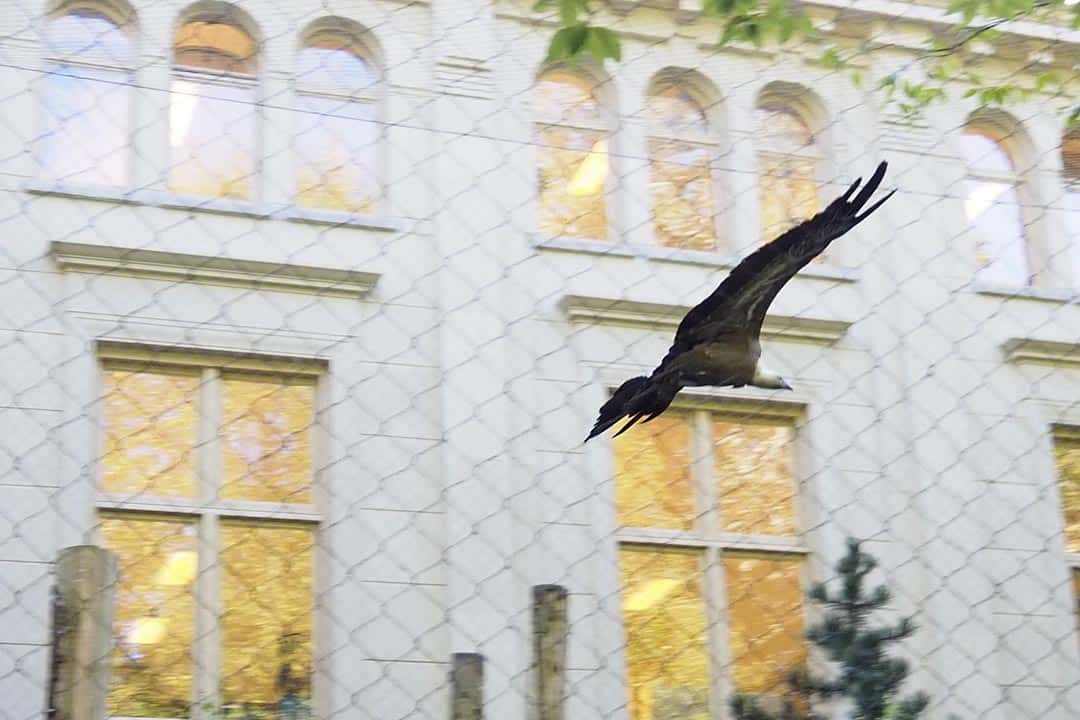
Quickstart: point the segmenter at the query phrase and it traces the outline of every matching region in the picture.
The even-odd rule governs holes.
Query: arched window
[[[298,113],[298,135],[296,141],[296,201],[299,206],[369,214],[374,214],[379,199],[377,98],[378,74],[370,54],[355,34],[326,29],[309,33],[298,56],[296,78]]]
[[[59,12],[47,21],[45,36],[47,57],[44,91],[42,97],[44,130],[38,152],[39,172],[43,177],[66,183],[123,187],[129,183],[131,162],[130,143],[132,112],[131,70],[135,53],[131,30],[135,16],[129,13],[122,17],[99,10],[90,4],[62,4]]]
[[[814,215],[819,209],[817,165],[820,159],[820,151],[811,128],[805,117],[788,103],[766,96],[757,105],[758,156],[761,196],[763,242],[768,242],[791,227]]]
[[[996,127],[971,122],[961,137],[961,152],[967,167],[964,194],[964,206],[965,218],[975,236],[976,276],[978,280],[994,284],[1027,285],[1030,281],[1030,274],[1019,193],[1020,180],[1013,159],[1001,142],[1002,134]]]
[[[542,235],[606,240],[608,236],[605,195],[609,166],[607,143],[608,129],[596,83],[586,76],[561,69],[546,71],[538,81],[533,93],[533,112],[536,123],[537,150],[539,169],[539,207],[538,230]]]
[[[714,149],[710,135],[708,118],[703,107],[683,85],[674,81],[654,84],[647,101],[647,115],[649,134],[650,185],[655,237],[658,244],[673,247],[710,251],[716,249],[715,201],[711,165]]]
[[[177,194],[250,200],[254,190],[256,137],[258,129],[256,103],[257,46],[255,41],[240,21],[240,10],[232,9],[222,13],[192,15],[176,29],[174,40],[174,64],[170,98],[169,139],[172,157],[168,187]]]
[[[1067,240],[1071,253],[1073,287],[1080,290],[1080,130],[1074,129],[1064,136],[1061,149],[1062,155],[1063,177],[1065,188],[1065,199]]]

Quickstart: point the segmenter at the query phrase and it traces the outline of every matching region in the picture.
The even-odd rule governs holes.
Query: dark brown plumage
[[[893,195],[893,191],[860,213],[879,186],[888,166],[883,161],[863,188],[855,195],[863,179],[857,179],[844,194],[815,216],[787,231],[740,262],[711,294],[688,312],[679,325],[670,349],[651,375],[632,378],[621,385],[601,408],[597,421],[585,441],[603,432],[625,417],[630,419],[616,434],[620,434],[640,420],[647,422],[665,411],[682,387],[707,385],[739,387],[749,385],[774,389],[791,389],[783,379],[760,365],[760,333],[768,308],[785,284],[835,240],[855,227]]]

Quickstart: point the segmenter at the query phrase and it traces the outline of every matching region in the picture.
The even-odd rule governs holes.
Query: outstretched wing
[[[712,294],[688,312],[679,325],[673,344],[665,360],[704,342],[712,342],[722,337],[757,338],[769,306],[786,283],[834,240],[848,232],[883,204],[895,191],[891,192],[864,212],[860,212],[881,183],[888,165],[883,161],[861,191],[852,199],[861,182],[861,178],[855,181],[844,194],[832,202],[827,208],[810,219],[789,230],[751,254],[738,264]]]

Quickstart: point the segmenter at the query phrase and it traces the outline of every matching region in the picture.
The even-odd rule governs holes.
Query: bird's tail
[[[646,422],[660,414],[670,405],[678,391],[678,387],[673,387],[666,383],[660,383],[646,376],[638,376],[630,379],[623,383],[600,409],[597,420],[587,438],[586,442],[611,427],[624,417],[631,418],[614,436],[620,435],[644,417]]]

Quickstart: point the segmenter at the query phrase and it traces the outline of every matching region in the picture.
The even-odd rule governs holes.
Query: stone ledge
[[[49,252],[63,271],[135,277],[171,281],[200,283],[263,290],[272,290],[355,299],[366,297],[374,289],[379,277],[377,273],[313,266],[309,266],[153,250],[124,248],[116,246],[53,241]]]
[[[685,314],[690,310],[690,306],[644,302],[629,300],[577,295],[565,295],[562,301],[563,308],[572,322],[624,325],[674,331]],[[760,333],[764,339],[828,345],[840,341],[852,323],[848,321],[788,316],[768,315]]]
[[[1074,367],[1080,367],[1080,342],[1067,342],[1040,340],[1028,338],[1011,338],[1002,345],[1007,360],[1012,362],[1045,364],[1057,366]]]

